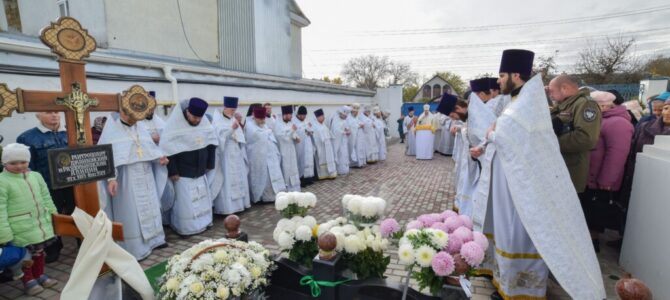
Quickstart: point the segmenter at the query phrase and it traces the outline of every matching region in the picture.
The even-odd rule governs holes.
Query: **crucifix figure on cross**
[[[62,91],[33,91],[20,89],[10,90],[6,84],[0,83],[0,119],[11,116],[13,111],[20,113],[31,112],[61,111],[65,113],[69,148],[80,148],[93,145],[90,129],[90,111],[103,111],[116,112],[122,110],[135,120],[143,120],[156,107],[156,101],[140,85],[134,85],[121,94],[88,93],[84,59],[97,48],[95,40],[77,20],[69,17],[62,17],[41,31],[40,38],[58,57]],[[92,216],[96,216],[100,208],[96,181],[74,185],[74,195],[76,206]],[[57,214],[52,217],[56,235],[82,237],[71,216]],[[123,240],[122,224],[114,223],[112,229],[112,235],[115,240]]]

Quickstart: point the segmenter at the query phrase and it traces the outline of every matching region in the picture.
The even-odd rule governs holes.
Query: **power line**
[[[515,41],[506,42],[484,43],[458,44],[427,46],[398,47],[390,48],[363,48],[337,49],[333,50],[323,49],[311,50],[311,52],[324,53],[377,52],[383,51],[390,52],[417,51],[425,51],[447,49],[481,48],[484,47],[495,47],[511,45],[520,45],[544,43],[553,43],[569,41],[574,41],[586,39],[602,38],[611,36],[613,34],[597,34],[599,35],[573,37],[552,39],[537,40]],[[634,34],[649,34],[652,32],[669,30],[670,26],[664,27],[618,33],[619,36],[624,37]]]
[[[644,14],[655,13],[670,10],[670,5],[663,5],[631,11],[583,17],[576,17],[572,18],[530,22],[506,24],[488,25],[465,27],[437,28],[417,29],[395,30],[366,31],[355,33],[353,35],[397,35],[420,34],[462,33],[463,32],[486,31],[495,30],[512,29],[544,25],[557,25],[579,23],[596,21],[617,18],[633,16]]]

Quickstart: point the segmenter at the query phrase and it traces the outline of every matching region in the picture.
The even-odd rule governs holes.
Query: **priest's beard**
[[[507,79],[505,85],[501,86],[501,93],[504,95],[509,95],[515,88],[514,84],[511,79],[511,74]]]

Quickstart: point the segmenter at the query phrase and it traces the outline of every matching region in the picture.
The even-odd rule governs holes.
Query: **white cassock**
[[[425,129],[417,130],[415,127],[416,141],[416,159],[432,159],[434,151],[434,132],[430,129]],[[433,126],[433,114],[431,113],[426,114],[422,113],[418,120],[417,125],[429,125]]]
[[[174,184],[175,194],[174,206],[170,212],[170,225],[179,235],[192,235],[205,231],[213,221],[212,210],[212,198],[209,182],[205,173],[201,177],[191,178],[182,175]],[[159,145],[166,155],[171,156],[186,152],[205,149],[211,145],[218,146],[218,136],[208,117],[204,116],[196,127],[189,124],[184,114],[184,110],[188,107],[188,100],[180,102],[172,111],[168,119]]]
[[[217,147],[216,167],[211,176],[208,173],[208,178],[211,182],[214,208],[214,213],[219,214],[226,215],[240,212],[251,206],[248,181],[248,171],[246,153],[244,146],[246,142],[244,133],[241,127],[233,129],[233,124],[238,122],[233,118],[229,118],[223,115],[222,111],[216,110],[213,116],[213,124],[219,138],[219,147]]]
[[[451,118],[440,113],[438,124],[437,124],[439,129],[436,133],[436,151],[444,155],[452,155],[455,141],[455,136],[451,134],[450,129],[453,122]]]
[[[346,119],[342,119],[339,115],[339,110],[330,121],[330,128],[333,139],[333,145],[335,160],[336,162],[337,174],[344,175],[349,173],[349,165],[350,161],[349,152],[349,136],[347,133],[351,132],[349,125]]]
[[[359,112],[358,116],[354,118],[353,114],[350,114],[347,119],[349,126],[351,129],[351,134],[349,137],[349,143],[350,165],[352,167],[356,167],[360,168],[365,166],[367,163],[367,137],[365,133],[364,128],[360,125],[365,125],[359,119],[361,113]]]
[[[174,204],[175,195],[173,182],[171,180],[167,180],[161,199],[161,208],[163,223],[164,226],[170,224],[170,212]],[[165,128],[165,122],[158,116],[155,113],[151,120],[146,120],[140,121],[153,137],[155,135],[161,136],[164,128]]]
[[[292,129],[293,122],[284,122],[283,120],[275,123],[273,131],[278,144],[279,149],[281,156],[281,167],[285,183],[288,191],[300,191],[300,178],[298,168],[297,154],[295,145],[298,138],[298,135],[296,131]]]
[[[376,163],[379,159],[379,148],[377,145],[376,130],[373,119],[369,117],[364,114],[359,114],[359,121],[364,124],[363,131],[365,133],[366,153],[366,163]]]
[[[462,131],[461,137],[462,141],[459,156],[460,161],[459,180],[457,187],[457,197],[459,205],[459,213],[472,217],[473,211],[473,193],[475,192],[479,179],[481,164],[486,156],[482,155],[479,159],[474,159],[470,154],[470,149],[474,147],[484,147],[487,131],[492,125],[497,117],[491,106],[487,106],[475,93],[471,93],[469,101],[468,114],[468,119],[465,127]]]
[[[107,191],[107,181],[99,181],[99,192],[101,204],[105,212],[112,220],[123,224],[124,241],[118,243],[138,260],[148,257],[153,249],[165,243],[165,237],[162,225],[160,205],[160,199],[167,181],[167,170],[165,166],[160,166],[158,160],[165,155],[153,141],[143,123],[139,122],[132,126],[128,126],[121,123],[118,113],[114,113],[108,118],[98,144],[112,144],[114,163],[116,169],[117,191],[116,197],[109,195]]]
[[[251,199],[253,203],[261,202],[274,202],[276,193],[286,191],[286,187],[281,168],[281,156],[276,139],[272,131],[264,126],[258,126],[252,118],[246,124],[244,130],[247,143],[246,146],[247,156],[249,163],[249,182],[251,193]]]
[[[312,137],[313,131],[312,124],[306,118],[305,121],[300,121],[296,116],[291,121],[297,126],[297,134],[300,139],[300,143],[295,144],[297,156],[298,168],[300,178],[310,178],[315,176],[314,171],[314,159],[315,151]]]
[[[325,125],[318,122],[319,121],[314,121],[313,126],[313,138],[316,151],[316,160],[318,164],[317,169],[317,174],[319,179],[332,179],[336,177],[338,173],[335,160],[335,156],[333,144],[334,139],[329,130]]]
[[[405,154],[409,156],[415,156],[416,154],[416,134],[414,130],[413,118],[409,116],[406,116],[403,121],[403,125],[405,128],[407,142],[406,145],[406,152]]]
[[[486,149],[486,156],[492,156],[491,167],[482,169],[482,178],[490,177],[490,193],[480,184],[475,195],[475,210],[473,221],[476,230],[487,229],[487,214],[492,219],[495,254],[493,274],[494,282],[500,293],[510,297],[520,296],[545,297],[548,273],[552,273],[564,290],[574,299],[604,299],[606,295],[603,287],[602,276],[579,201],[562,156],[552,127],[543,85],[539,76],[535,76],[523,86],[519,94],[505,109],[496,122],[496,130],[489,138],[491,142]]]
[[[375,126],[374,130],[375,134],[376,144],[378,148],[378,156],[380,161],[386,160],[387,153],[386,142],[386,137],[384,131],[386,126],[384,120],[375,116],[371,117]]]

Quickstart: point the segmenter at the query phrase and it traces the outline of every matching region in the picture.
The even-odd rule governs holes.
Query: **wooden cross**
[[[122,94],[87,93],[87,85],[84,59],[97,49],[95,39],[89,35],[87,30],[82,28],[78,21],[69,17],[62,17],[41,31],[41,39],[58,57],[62,91],[31,91],[18,88],[12,91],[4,84],[0,84],[0,118],[11,116],[12,111],[22,112],[39,112],[52,111],[65,112],[67,134],[69,148],[92,146],[89,111],[119,111],[122,107],[126,113],[138,121],[144,119],[147,110],[153,111],[157,102],[141,86],[135,85]],[[73,186],[76,206],[94,217],[100,209],[96,181]],[[82,237],[71,216],[55,214],[53,218],[54,229],[57,235],[64,236]],[[123,240],[122,224],[114,222],[111,236],[116,240]]]

